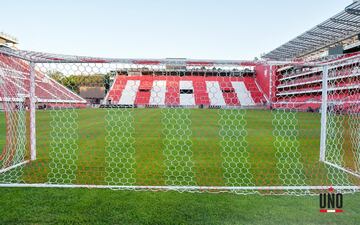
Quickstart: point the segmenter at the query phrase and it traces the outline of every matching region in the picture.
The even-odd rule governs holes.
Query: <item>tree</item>
[[[58,71],[50,71],[49,73],[48,71],[48,76],[53,79],[59,82],[63,79],[61,78],[64,78],[64,74]]]
[[[83,75],[71,75],[65,76],[62,72],[58,71],[50,71],[48,74],[49,77],[55,80],[69,89],[77,93],[81,92],[80,91],[80,87],[84,86],[97,87],[105,87],[106,91],[110,88],[110,74],[105,74]]]

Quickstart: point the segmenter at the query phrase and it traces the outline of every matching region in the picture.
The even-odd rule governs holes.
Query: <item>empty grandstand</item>
[[[360,1],[354,1],[354,3],[348,6],[341,12],[290,41],[263,56],[264,59],[271,60],[314,61],[321,62],[317,66],[306,65],[288,66],[273,66],[272,82],[271,86],[273,86],[272,102],[275,108],[293,108],[304,110],[316,111],[320,109],[322,100],[323,82],[323,65],[330,62],[334,62],[333,66],[327,68],[326,75],[329,79],[326,85],[327,89],[330,93],[329,100],[341,104],[341,100],[359,99],[360,78],[358,69],[358,65],[360,40]]]
[[[339,62],[327,71],[330,78],[328,90],[336,94],[331,95],[339,99],[353,99],[359,97],[359,73],[349,70],[356,69],[357,64],[353,62],[359,58],[360,34],[360,5],[359,1],[354,1],[354,3],[346,7],[343,11],[262,57],[266,60],[303,62],[320,61],[321,63],[315,66],[310,63],[305,65],[299,63],[294,66],[290,66],[286,64],[270,64],[263,62],[252,67],[250,71],[237,71],[237,74],[232,71],[212,71],[211,67],[194,70],[185,64],[180,67],[168,66],[162,71],[117,71],[112,88],[105,98],[106,104],[121,106],[131,105],[142,106],[165,106],[163,105],[198,107],[254,106],[267,105],[277,108],[288,108],[300,110],[319,111],[322,99],[322,66],[327,62]]]
[[[260,88],[255,79],[255,71],[248,68],[241,70],[237,69],[229,70],[218,68],[207,68],[203,67],[195,69],[189,69],[185,67],[180,70],[168,69],[175,67],[167,65],[165,70],[161,70],[151,71],[147,69],[137,70],[118,70],[111,88],[104,101],[110,105],[124,106],[153,107],[175,106],[190,107],[234,107],[247,106],[245,107],[260,105],[266,103],[266,99],[262,93]]]
[[[24,61],[18,58],[0,54],[0,60],[1,80],[0,87],[1,85],[0,94],[0,102],[6,101],[21,102],[25,103],[25,107],[29,107],[30,75],[30,69],[28,64]],[[35,94],[38,107],[42,108],[62,106],[75,107],[86,107],[86,100],[85,100],[77,94],[71,91],[48,76],[38,71],[33,71],[35,75]],[[3,33],[0,33],[0,48],[7,52],[10,48],[16,50],[17,39]],[[4,107],[1,103],[0,106]]]

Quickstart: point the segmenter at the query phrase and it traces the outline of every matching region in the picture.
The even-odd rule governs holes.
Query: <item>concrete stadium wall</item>
[[[255,80],[268,99],[272,99],[274,98],[275,90],[275,85],[272,85],[272,87],[270,90],[270,84],[271,78],[272,76],[272,81],[274,81],[274,71],[271,75],[270,72],[270,66],[268,65],[257,65],[256,67],[255,65],[256,78]],[[269,95],[271,94],[272,96]]]

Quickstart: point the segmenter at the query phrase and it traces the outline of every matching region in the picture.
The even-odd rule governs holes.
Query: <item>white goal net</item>
[[[355,56],[316,62],[284,62],[170,59],[109,59],[49,54],[0,48],[0,187],[78,187],[149,190],[197,191],[272,194],[315,194],[331,186],[343,192],[352,192],[359,190],[360,180],[360,58]]]

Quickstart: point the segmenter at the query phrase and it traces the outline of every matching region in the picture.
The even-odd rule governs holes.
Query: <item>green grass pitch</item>
[[[221,186],[225,185],[264,186],[270,185],[301,184],[309,185],[330,184],[337,182],[328,178],[326,166],[319,165],[318,159],[319,153],[320,115],[313,113],[284,113],[259,110],[233,111],[195,109],[191,110],[177,109],[173,112],[168,109],[87,109],[85,110],[37,111],[37,141],[38,157],[36,161],[25,167],[21,179],[29,183],[42,183],[46,182],[84,184],[178,185],[185,185],[189,184]],[[345,195],[344,204],[344,213],[337,215],[323,215],[318,212],[318,196],[272,196],[202,193],[150,192],[74,189],[0,188],[0,224],[189,224],[356,224],[360,219],[360,211],[357,205],[360,199],[360,195]],[[284,144],[293,146],[301,156],[297,161],[285,159],[277,156],[289,154],[282,148]],[[177,144],[183,147],[190,145],[192,154],[182,152],[174,158],[181,163],[173,167],[166,159],[178,151]],[[5,142],[5,123],[3,114],[0,116],[0,148]],[[235,156],[245,159],[248,164],[223,164]],[[60,155],[74,143],[77,151],[65,155]],[[279,130],[288,134],[296,130],[295,140],[291,134],[286,138],[280,133],[273,132]],[[126,149],[129,155],[117,155],[116,149]],[[232,174],[247,174],[244,167],[249,168],[248,175],[232,178]],[[118,177],[116,173],[125,169],[127,176]],[[350,155],[344,149],[344,160],[350,162]],[[230,145],[234,155],[224,155]],[[237,138],[241,134],[245,130],[246,140]],[[277,122],[277,118],[285,119],[282,125]],[[62,136],[60,131],[66,131],[70,136]],[[177,121],[183,121],[177,127],[172,125]],[[291,126],[286,126],[289,121],[297,121]],[[50,165],[66,164],[65,168]],[[59,176],[65,169],[68,176]],[[293,165],[299,166],[297,170],[290,170]],[[235,165],[240,170],[231,170]],[[69,116],[76,120],[68,120]],[[177,133],[180,129],[185,133]],[[67,144],[59,145],[60,141]],[[247,155],[242,153],[247,149]]]

